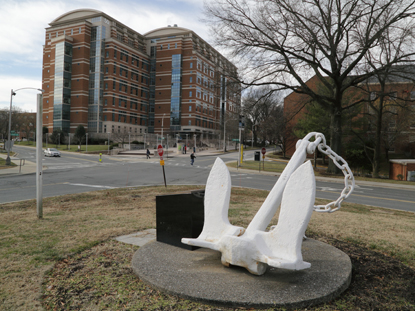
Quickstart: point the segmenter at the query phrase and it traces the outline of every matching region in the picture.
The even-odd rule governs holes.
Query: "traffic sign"
[[[164,166],[165,162],[164,164],[164,160],[160,160],[160,165],[163,166]]]
[[[159,156],[162,157],[163,155],[163,146],[162,145],[158,145],[157,151]]]
[[[266,153],[266,149],[264,146],[261,150],[261,153],[264,155]]]

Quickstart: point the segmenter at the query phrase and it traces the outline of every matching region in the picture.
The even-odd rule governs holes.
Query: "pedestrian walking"
[[[193,154],[195,153],[193,151],[191,155],[190,154],[191,162],[192,167],[194,163],[194,159],[197,157]]]
[[[187,146],[185,144],[184,148],[184,152],[186,155],[187,151]]]
[[[150,159],[150,152],[148,148],[146,154],[147,155],[147,159]]]

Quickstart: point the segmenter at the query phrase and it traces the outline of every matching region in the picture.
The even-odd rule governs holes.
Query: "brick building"
[[[83,125],[91,137],[107,137],[106,133],[130,133],[137,138],[145,133],[166,134],[183,136],[187,133],[191,138],[195,133],[199,138],[220,136],[225,113],[238,111],[240,103],[239,87],[233,88],[229,76],[236,73],[237,68],[191,30],[179,27],[175,25],[157,29],[143,35],[102,12],[88,9],[82,9],[66,13],[52,21],[47,29],[43,54],[43,121],[50,134],[53,130],[61,129],[66,133],[74,133],[78,125]]]
[[[398,154],[411,158],[415,158],[415,67],[412,69],[407,67],[404,69],[397,68],[396,73],[390,75],[387,80],[384,89],[382,90],[379,82],[374,78],[370,79],[356,88],[350,88],[348,92],[344,95],[346,101],[354,102],[361,101],[359,108],[360,113],[353,120],[361,118],[360,129],[368,135],[373,135],[376,121],[373,110],[368,103],[379,101],[382,93],[385,113],[383,119],[382,148],[390,154]],[[299,93],[293,92],[284,98],[284,112],[289,122],[287,127],[293,130],[299,119],[305,118],[306,106],[311,100],[310,96]],[[287,155],[290,156],[295,152],[295,143],[298,139],[291,130],[288,140]],[[306,82],[310,89],[317,91],[320,82],[316,75]],[[353,124],[349,121],[344,125],[349,127]],[[345,140],[351,137],[344,137]],[[405,109],[401,108],[403,106],[407,107]]]

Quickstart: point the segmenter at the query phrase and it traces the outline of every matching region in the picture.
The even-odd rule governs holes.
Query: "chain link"
[[[355,182],[354,177],[347,163],[343,158],[338,155],[326,144],[326,140],[323,134],[319,133],[315,133],[315,141],[310,143],[309,147],[307,151],[311,153],[310,151],[315,151],[316,145],[319,151],[324,154],[328,156],[339,169],[343,172],[344,176],[344,182],[345,186],[338,199],[325,205],[320,205],[314,206],[314,211],[319,212],[335,212],[341,208],[341,203],[349,197],[353,191],[355,186]]]

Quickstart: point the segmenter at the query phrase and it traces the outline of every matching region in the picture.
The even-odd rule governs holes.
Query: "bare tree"
[[[21,113],[21,117],[20,115],[21,121],[19,130],[21,133],[25,133],[25,135],[28,141],[31,139],[31,133],[35,133],[35,124],[36,114],[30,113]],[[33,136],[33,140],[35,140],[34,138]]]
[[[405,131],[409,128],[410,104],[407,97],[413,88],[413,77],[415,77],[415,67],[409,66],[398,66],[392,67],[386,66],[384,72],[379,72],[365,83],[362,87],[367,93],[367,107],[363,113],[366,123],[362,129],[362,133],[355,131],[355,133],[360,139],[363,144],[365,149],[370,149],[366,153],[372,165],[372,177],[379,177],[380,167],[382,155],[382,145],[384,147],[386,159],[388,159],[388,150],[392,148],[394,142],[404,135]],[[410,85],[412,88],[403,92],[398,92],[402,84]]]
[[[19,132],[24,122],[23,114],[21,108],[17,107],[12,107],[11,124],[11,130],[17,132]],[[0,133],[3,134],[4,139],[7,140],[8,136],[9,128],[9,109],[3,109],[5,110],[0,110]]]
[[[370,50],[365,56],[367,67],[367,71],[373,71],[374,75],[362,84],[362,89],[366,92],[367,104],[368,108],[366,114],[371,128],[366,133],[366,137],[373,146],[372,152],[366,154],[371,154],[370,160],[372,164],[372,177],[379,177],[381,157],[381,146],[388,150],[404,129],[405,123],[409,128],[407,118],[401,116],[400,121],[396,123],[396,118],[400,112],[404,111],[408,112],[409,108],[408,94],[411,93],[415,79],[415,67],[412,65],[396,65],[396,60],[401,58],[407,55],[406,51],[408,42],[414,44],[413,27],[412,23],[401,23],[398,27],[394,25],[383,32],[378,40],[378,49]],[[393,13],[388,8],[382,18],[389,19]],[[405,85],[405,92],[398,92],[399,86]],[[388,158],[388,152],[386,152],[386,158]]]
[[[243,102],[242,114],[245,116],[246,124],[246,129],[252,130],[254,142],[257,142],[258,137],[258,133],[262,133],[262,137],[263,141],[272,136],[278,135],[278,133],[271,133],[271,129],[277,130],[276,124],[271,123],[279,121],[274,118],[274,114],[276,113],[276,106],[282,103],[282,98],[278,92],[273,92],[269,86],[262,86],[264,87],[253,88],[248,91],[244,97]]]
[[[343,98],[346,91],[364,81],[376,71],[364,71],[367,52],[379,51],[378,44],[384,33],[394,27],[413,28],[415,23],[412,17],[415,11],[415,0],[388,0],[376,1],[354,0],[327,0],[323,1],[313,0],[264,0],[260,1],[240,0],[212,0],[205,4],[206,21],[211,25],[217,46],[231,52],[232,56],[243,63],[244,69],[241,73],[244,78],[241,82],[245,85],[272,85],[275,90],[287,89],[307,95],[330,112],[330,145],[335,152],[341,154],[342,120],[342,112],[358,103],[343,104]],[[393,64],[401,63],[412,57],[412,33],[408,33],[406,39],[402,42],[407,48],[393,60]],[[312,90],[306,83],[311,76],[316,76],[326,89],[323,95]],[[331,162],[328,171],[337,172],[337,167]]]

